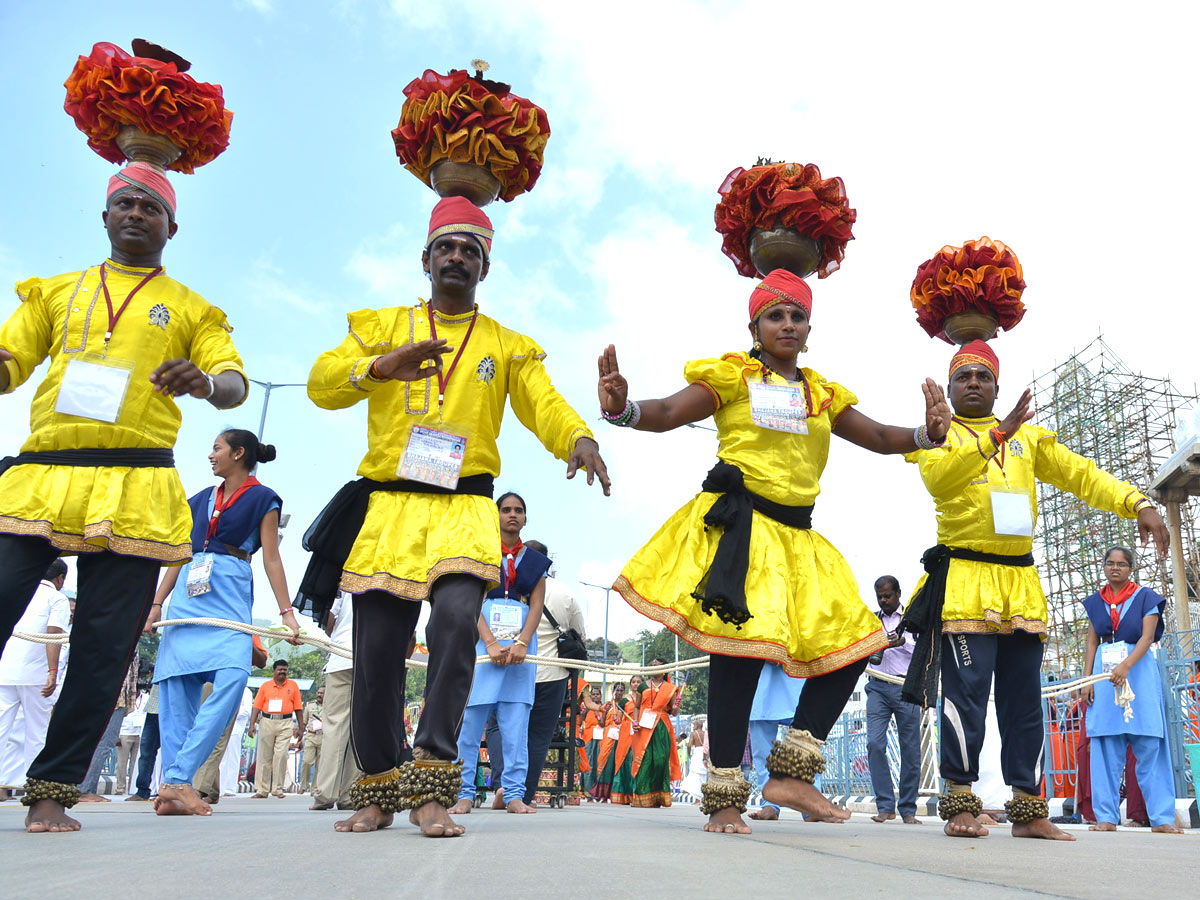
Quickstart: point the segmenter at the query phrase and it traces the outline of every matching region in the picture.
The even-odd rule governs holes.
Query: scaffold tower
[[[1197,402],[1197,392],[1186,393],[1176,388],[1169,379],[1134,373],[1099,336],[1087,346],[1034,381],[1035,423],[1057,433],[1059,441],[1105,470],[1144,489],[1159,467],[1176,451],[1175,431],[1179,413]],[[1168,598],[1166,628],[1175,628],[1175,603],[1169,561],[1138,547],[1136,523],[1093,509],[1072,494],[1038,482],[1039,523],[1035,551],[1049,606],[1049,639],[1045,660],[1046,671],[1063,678],[1082,673],[1088,626],[1081,600],[1102,585],[1102,557],[1107,548],[1117,544],[1134,547],[1139,562],[1133,578]],[[1196,542],[1197,502],[1182,505],[1184,554],[1193,621],[1197,614],[1197,587],[1200,583],[1200,562]]]

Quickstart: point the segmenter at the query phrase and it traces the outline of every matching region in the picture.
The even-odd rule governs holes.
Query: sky
[[[102,261],[108,250],[100,218],[111,165],[90,151],[62,107],[66,74],[94,42],[148,38],[192,60],[194,78],[221,84],[234,117],[229,150],[193,175],[175,175],[180,230],[163,255],[168,273],[228,312],[249,377],[275,383],[305,382],[315,357],[343,339],[349,310],[411,304],[428,292],[419,259],[435,194],[398,164],[391,139],[407,83],[428,67],[444,72],[483,57],[493,76],[545,108],[552,128],[541,179],[531,193],[487,208],[496,228],[490,275],[477,294],[483,312],[540,341],[554,383],[595,429],[614,484],[611,498],[575,478],[508,412],[500,441],[503,466],[496,490],[517,490],[529,503],[526,536],[548,543],[559,575],[584,607],[590,637],[604,630],[605,586],[668,516],[692,497],[715,458],[715,434],[697,428],[657,436],[612,428],[598,420],[595,357],[611,341],[635,398],[660,397],[681,389],[684,362],[747,348],[746,303],[754,282],[737,274],[712,226],[718,187],[728,172],[761,156],[819,165],[825,176],[842,176],[858,218],[842,269],[814,286],[813,331],[803,363],[856,392],[862,413],[888,423],[915,427],[924,413],[919,384],[927,374],[944,384],[951,348],[920,330],[907,296],[916,267],[944,246],[987,235],[1011,246],[1024,266],[1026,319],[993,342],[1001,360],[1001,416],[1029,382],[1100,335],[1131,368],[1192,390],[1197,379],[1195,287],[1179,274],[1195,254],[1200,187],[1191,123],[1197,75],[1193,42],[1200,15],[1190,4],[915,3],[645,3],[469,2],[217,0],[201,4],[6,1],[0,9],[2,107],[9,132],[0,152],[9,179],[0,213],[0,283],[76,270]],[[920,575],[920,552],[936,541],[933,508],[914,467],[835,439],[813,522],[847,557],[867,601],[876,576],[894,573],[906,592]],[[258,476],[285,498],[284,564],[293,591],[307,563],[299,539],[319,509],[354,473],[365,448],[365,407],[322,412],[295,386],[272,391],[264,436],[280,453]],[[255,386],[243,407],[225,412],[186,398],[175,458],[189,495],[213,482],[206,455],[222,427],[257,428],[265,395]],[[27,434],[29,401],[44,370],[0,403],[0,456],[16,452]],[[613,592],[607,607],[610,638],[620,639],[652,626]],[[257,563],[256,616],[274,617],[273,597]],[[0,296],[0,317],[18,303]]]

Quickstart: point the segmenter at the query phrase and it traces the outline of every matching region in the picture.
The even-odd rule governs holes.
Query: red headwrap
[[[778,303],[793,303],[803,308],[807,316],[811,316],[812,298],[812,291],[804,280],[784,269],[774,269],[758,285],[752,293],[749,302],[749,317],[751,322],[755,321],[765,309]]]
[[[464,233],[474,235],[482,244],[485,260],[490,256],[493,234],[492,222],[484,212],[464,197],[454,196],[441,199],[432,211],[427,239],[425,247],[429,248],[437,237],[453,233]]]
[[[110,178],[108,184],[106,206],[110,205],[115,196],[126,191],[137,190],[143,191],[163,205],[167,210],[170,221],[174,222],[176,210],[176,197],[173,187],[162,170],[145,162],[132,162]]]
[[[990,370],[997,381],[999,377],[999,365],[998,358],[987,343],[981,340],[974,340],[958,349],[951,361],[949,371],[950,377],[960,367],[967,365],[980,365]]]

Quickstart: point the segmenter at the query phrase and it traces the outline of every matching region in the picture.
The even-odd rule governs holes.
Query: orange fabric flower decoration
[[[115,142],[120,126],[129,124],[149,133],[166,137],[182,151],[181,156],[167,168],[187,174],[212,160],[227,148],[233,113],[225,108],[221,86],[200,82],[180,71],[176,63],[135,56],[110,43],[95,43],[90,56],[81,56],[65,83],[67,94],[64,108],[87,138],[89,146],[104,159],[120,164],[127,159]]]
[[[740,274],[753,278],[759,274],[750,259],[749,242],[754,229],[792,228],[805,237],[820,239],[822,254],[817,273],[819,278],[825,278],[839,268],[848,241],[853,239],[852,227],[856,219],[856,211],[849,207],[844,184],[841,178],[822,179],[819,168],[814,164],[770,163],[748,169],[736,168],[726,178],[718,190],[722,196],[715,209],[716,230],[723,235],[722,250],[732,260]]]
[[[533,188],[539,176],[550,129],[545,111],[526,99],[511,93],[508,86],[470,76],[466,70],[452,70],[445,76],[428,69],[404,89],[405,99],[399,124],[392,132],[397,155],[408,170],[429,186],[431,168],[443,160],[476,164],[489,170],[501,183],[500,199],[508,201]]]
[[[919,324],[932,337],[937,337],[952,343],[943,331],[945,319],[957,313],[976,311],[995,319],[1002,329],[1011,330],[1023,317],[1025,310],[1021,298],[1025,285],[1020,264],[1014,253],[1004,244],[984,236],[976,241],[967,241],[960,247],[947,245],[935,256],[921,264],[913,281],[910,296]]]

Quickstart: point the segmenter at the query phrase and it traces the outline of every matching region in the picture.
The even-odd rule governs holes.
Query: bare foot
[[[506,804],[503,799],[503,790],[502,788],[495,791],[493,802],[491,808],[495,810],[502,810],[506,808]]]
[[[919,825],[924,824],[914,815],[907,815],[903,817],[903,824],[914,824]]]
[[[1118,829],[1114,823],[1104,822],[1089,826],[1089,831],[1098,832],[1114,832]]]
[[[367,833],[391,826],[395,814],[383,812],[378,805],[372,804],[357,811],[347,819],[336,822],[334,827],[337,832]]]
[[[765,805],[757,811],[749,814],[751,819],[762,821],[774,821],[779,819],[779,810],[772,806]]]
[[[1165,825],[1153,826],[1151,829],[1152,833],[1179,834],[1183,834],[1184,832],[1173,824],[1163,824]]]
[[[751,829],[744,821],[735,807],[728,807],[712,814],[704,827],[705,832],[725,834],[748,834],[752,833]]]
[[[983,825],[988,826],[992,826],[1000,824],[999,820],[989,813],[985,811],[978,816],[978,822]]]
[[[1075,837],[1057,827],[1047,818],[1039,818],[1030,822],[1021,824],[1013,823],[1011,831],[1014,837],[1035,838],[1064,841],[1076,841]]]
[[[191,785],[183,784],[179,785],[161,784],[158,798],[153,805],[157,815],[192,815],[211,816],[213,811],[210,805],[204,801]]]
[[[989,833],[988,829],[979,819],[967,812],[960,812],[947,821],[944,827],[944,832],[947,836],[970,838],[984,837]]]
[[[448,812],[449,815],[465,815],[472,813],[473,803],[469,798],[460,798],[454,806]],[[501,810],[504,807],[493,807]]]
[[[430,837],[456,837],[461,835],[466,831],[465,826],[454,822],[445,808],[438,801],[429,801],[410,813],[410,822],[419,827],[422,835]],[[455,810],[463,801],[454,807]]]
[[[805,814],[809,821],[817,821],[840,823],[850,819],[851,813],[847,810],[834,805],[810,783],[794,778],[773,775],[763,789],[763,799],[779,806],[786,806]]]
[[[871,817],[871,820],[878,823],[882,823],[896,818],[895,813],[879,813],[876,815]]]
[[[507,812],[517,814],[532,814],[536,813],[536,807],[524,803],[523,798],[515,798],[506,805]]]
[[[31,833],[51,833],[79,831],[81,827],[79,821],[67,815],[64,806],[54,801],[46,799],[36,802],[31,806],[25,820],[26,832]]]
[[[267,799],[269,795],[260,793],[256,793],[249,799]]]
[[[79,798],[78,802],[85,802],[89,803],[94,802],[110,802],[109,798],[100,795],[95,793],[84,793]]]

